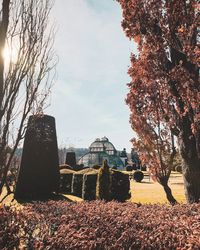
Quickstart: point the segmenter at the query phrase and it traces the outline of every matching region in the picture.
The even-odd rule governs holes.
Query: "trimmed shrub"
[[[95,200],[96,198],[96,186],[98,174],[96,173],[86,173],[88,174],[84,174],[83,178],[82,193],[82,198],[85,200]]]
[[[182,166],[181,165],[178,165],[175,167],[175,171],[181,173],[182,173]]]
[[[55,123],[55,118],[47,115],[40,116],[34,115],[29,117],[29,118],[26,132],[24,142],[21,163],[16,185],[14,196],[17,199],[38,199],[50,196],[53,192],[59,192],[59,166],[58,153],[56,132]]]
[[[91,167],[94,169],[99,169],[103,166],[99,165],[95,165]]]
[[[145,164],[141,166],[141,170],[143,171],[147,171],[147,166]]]
[[[126,171],[133,171],[133,166],[131,165],[127,165],[126,167]]]
[[[76,196],[81,197],[82,197],[82,189],[83,179],[83,175],[84,174],[80,173],[76,172],[78,173],[74,173],[72,178],[71,193]]]
[[[133,174],[133,179],[137,182],[141,182],[143,180],[144,176],[143,172],[138,170],[139,171],[135,171]]]
[[[92,173],[90,174],[94,173],[92,174],[98,173],[98,170],[96,170],[92,168],[84,168],[84,169],[77,172],[79,174],[83,174]]]
[[[72,171],[72,167],[67,164],[63,164],[59,165],[59,167],[60,171],[62,169],[71,169]]]
[[[60,192],[65,193],[69,193],[70,195],[71,191],[71,186],[73,174],[71,173],[67,174],[61,174],[60,177]]]
[[[82,197],[83,183],[83,178],[84,174],[89,174],[87,173],[93,174],[97,174],[98,171],[91,168],[85,168],[85,169],[75,172],[74,173],[72,178],[71,193],[76,196],[81,197]]]
[[[66,193],[70,194],[71,192],[71,188],[73,175],[74,171],[69,169],[64,169],[60,170],[60,192]]]
[[[135,163],[132,167],[134,171],[135,169],[135,171],[139,169],[138,168],[136,164]]]
[[[76,173],[74,170],[70,169],[61,169],[60,172],[60,174],[66,174],[73,173],[71,174]]]
[[[97,181],[96,194],[96,198],[99,199],[109,201],[110,199],[110,191],[111,175],[110,170],[106,159],[105,161],[104,159],[103,166],[100,168]]]
[[[111,176],[111,188],[110,186],[111,199],[121,202],[123,202],[131,197],[130,190],[130,186],[129,175],[123,173],[119,171],[113,170]]]
[[[72,170],[79,171],[84,169],[84,165],[82,164],[78,165],[76,165],[72,168],[74,169]]]

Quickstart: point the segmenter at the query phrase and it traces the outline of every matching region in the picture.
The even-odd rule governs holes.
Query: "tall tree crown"
[[[197,1],[192,0],[188,1],[178,0],[174,1],[140,0],[119,0],[123,13],[123,17],[122,26],[127,36],[138,44],[139,55],[131,54],[131,65],[128,72],[131,77],[131,81],[129,85],[130,91],[127,97],[127,102],[131,110],[131,122],[133,127],[136,132],[140,131],[142,126],[144,132],[148,131],[149,136],[153,136],[151,129],[149,131],[149,126],[152,128],[158,127],[158,122],[163,135],[166,135],[167,129],[172,131],[172,133],[178,136],[183,132],[183,122],[186,117],[191,130],[189,136],[191,135],[196,142],[196,152],[200,153],[199,143],[200,117],[200,100],[199,66],[200,62],[199,31],[198,27],[199,23],[199,6]]]

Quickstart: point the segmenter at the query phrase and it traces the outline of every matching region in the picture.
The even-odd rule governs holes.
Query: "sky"
[[[97,138],[101,138],[105,135],[111,141],[118,150],[125,148],[130,152],[131,146],[130,139],[135,136],[129,123],[129,116],[130,112],[128,107],[125,103],[126,94],[128,93],[128,88],[126,84],[130,81],[127,72],[130,62],[130,56],[131,52],[136,52],[136,48],[132,41],[131,43],[122,31],[121,24],[122,17],[120,5],[114,0],[56,0],[51,14],[55,22],[57,29],[54,48],[59,58],[57,69],[57,77],[56,82],[52,89],[51,104],[46,113],[53,115],[56,119],[56,124],[58,141],[58,145],[62,147],[88,147]]]

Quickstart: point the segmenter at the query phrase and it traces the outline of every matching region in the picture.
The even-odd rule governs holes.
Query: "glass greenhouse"
[[[102,139],[97,138],[90,146],[89,148],[89,152],[82,156],[79,161],[78,163],[80,164],[84,164],[84,166],[93,167],[91,166],[98,165],[102,165],[103,161],[103,160],[107,159],[110,167],[117,167],[115,168],[120,169],[124,168],[124,164],[118,153],[113,144],[109,141],[107,137],[103,137]]]

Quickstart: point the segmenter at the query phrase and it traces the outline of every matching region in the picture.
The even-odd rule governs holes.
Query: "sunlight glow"
[[[17,53],[16,49],[12,49],[10,48],[6,45],[3,50],[2,52],[4,60],[5,66],[7,66],[11,63],[15,63],[17,60]]]

